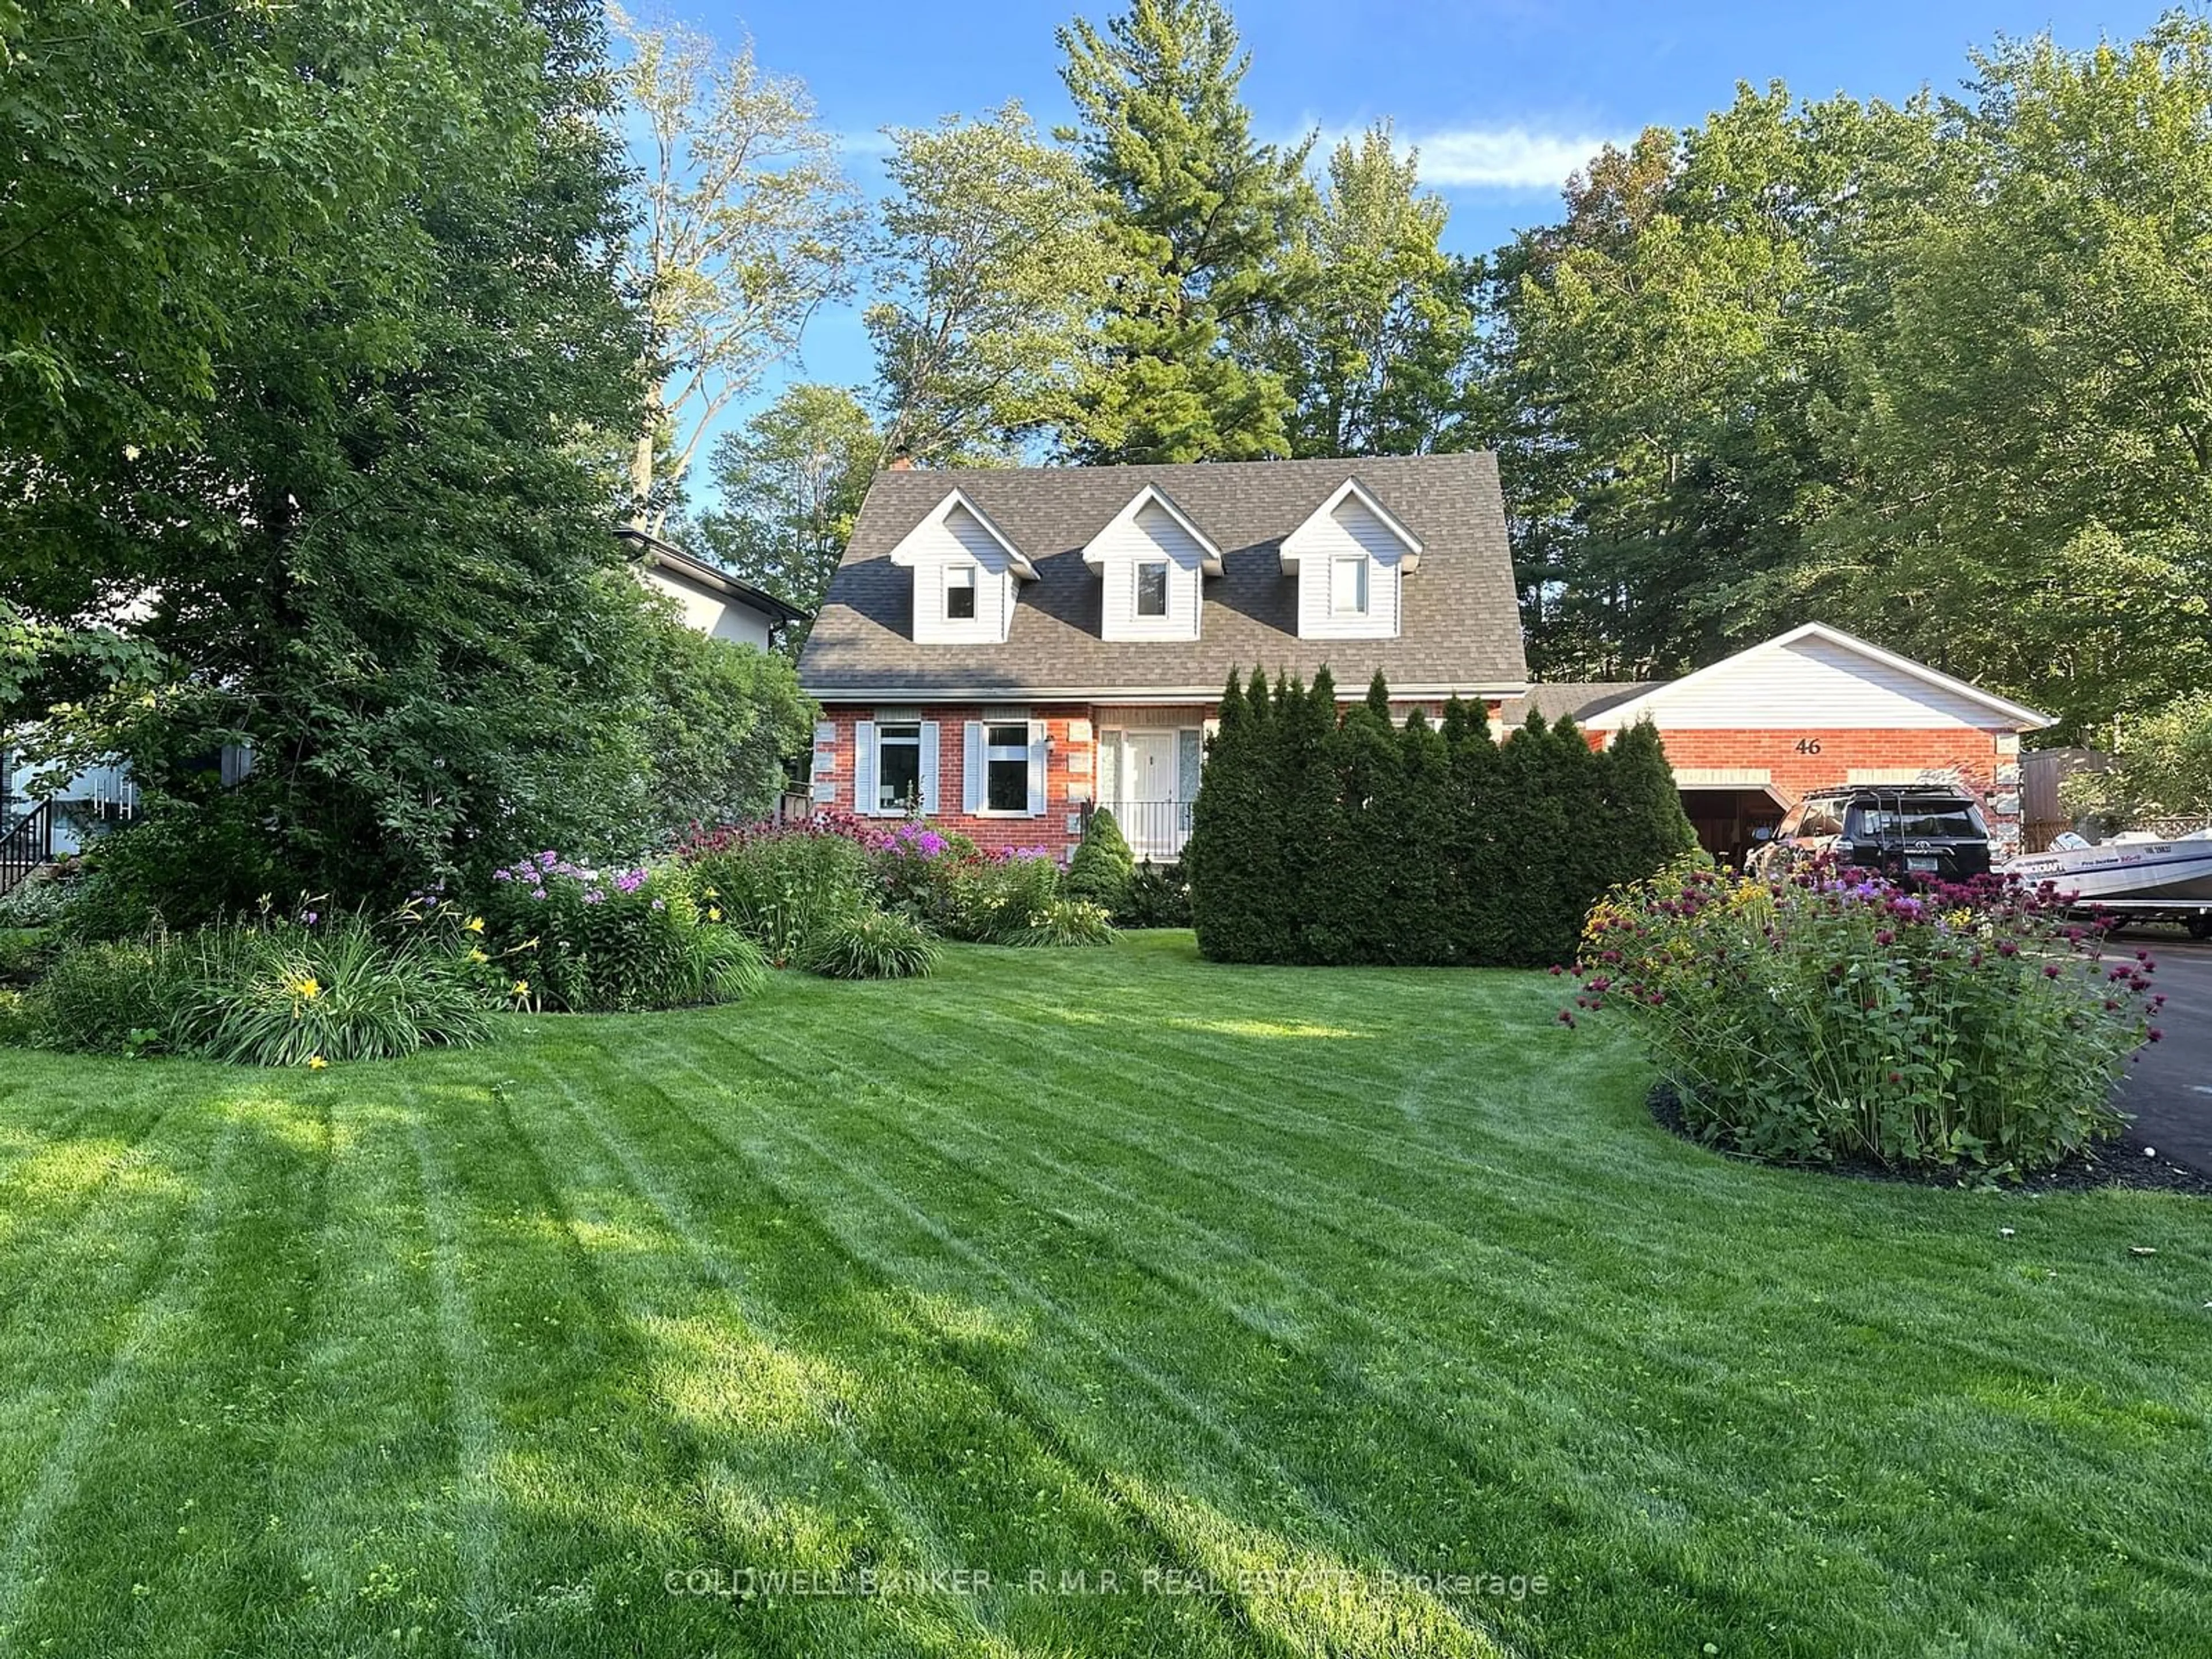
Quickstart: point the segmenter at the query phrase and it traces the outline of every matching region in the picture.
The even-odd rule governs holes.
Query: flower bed
[[[1795,1164],[1867,1158],[1891,1166],[1967,1166],[2011,1176],[2047,1167],[2117,1132],[2124,1121],[2110,1097],[2128,1055],[2160,1034],[2151,1022],[2160,1003],[2148,954],[2107,959],[2098,930],[2068,921],[2046,896],[1992,878],[1911,892],[1864,872],[1812,866],[1771,881],[1682,868],[1614,891],[1591,911],[1577,970],[1583,985],[1576,1005],[1624,1021],[1679,1091],[1685,1126],[1701,1138],[1754,1157]]]
[[[586,868],[548,850],[495,871],[483,906],[490,951],[501,964],[514,1006],[578,1012],[652,1010],[732,1000],[760,985],[766,968],[757,946],[727,925],[710,889],[682,868]]]

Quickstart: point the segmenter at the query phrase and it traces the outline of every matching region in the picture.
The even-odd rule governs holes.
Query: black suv
[[[1958,881],[1988,872],[1991,866],[1989,831],[1980,806],[1970,795],[1948,786],[1868,786],[1825,788],[1810,792],[1781,820],[1769,845],[1753,855],[1751,866],[1757,874],[1778,873],[1810,854],[1826,853],[1839,866],[1872,870],[1909,884],[1919,879]]]

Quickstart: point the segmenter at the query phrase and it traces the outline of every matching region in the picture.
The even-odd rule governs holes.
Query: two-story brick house
[[[901,815],[914,807],[991,847],[1042,847],[1064,856],[1092,802],[1110,805],[1139,856],[1170,857],[1182,848],[1215,702],[1230,673],[1332,671],[1346,698],[1360,696],[1378,668],[1407,706],[1460,696],[1495,709],[1527,686],[1516,598],[1494,457],[1474,454],[1128,467],[885,471],[875,481],[800,661],[801,683],[824,707],[812,761],[817,803],[866,815]]]

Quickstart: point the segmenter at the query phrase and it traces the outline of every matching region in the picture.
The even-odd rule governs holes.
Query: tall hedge
[[[1639,878],[1694,847],[1657,732],[1644,722],[1601,751],[1568,720],[1549,725],[1536,715],[1501,744],[1492,738],[1485,710],[1453,701],[1437,727],[1418,708],[1395,728],[1382,677],[1340,716],[1326,669],[1310,689],[1294,678],[1231,680],[1208,757],[1185,860],[1200,951],[1215,960],[1262,963],[1540,965],[1571,958],[1588,908],[1613,884]]]

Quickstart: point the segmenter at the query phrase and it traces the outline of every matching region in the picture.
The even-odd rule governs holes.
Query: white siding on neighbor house
[[[688,627],[710,636],[766,650],[770,645],[769,619],[765,614],[725,597],[665,568],[647,563],[638,566],[641,579],[653,590],[674,599],[681,608],[682,619]]]
[[[993,535],[964,507],[955,505],[942,520],[918,529],[911,544],[914,589],[914,639],[920,644],[1000,643],[1006,639],[1015,598],[1015,580],[1007,553]],[[945,615],[946,570],[960,564],[976,568],[975,617],[952,620]]]
[[[1814,637],[1769,650],[1753,650],[1622,708],[1603,712],[1583,722],[1589,729],[1617,729],[1646,710],[1663,730],[1738,730],[1780,726],[1834,729],[1935,729],[1963,726],[1990,730],[2008,723],[1989,707],[1835,641]]]
[[[1196,639],[1201,635],[1203,548],[1167,511],[1156,501],[1146,505],[1128,520],[1116,524],[1087,550],[1087,556],[1098,562],[1103,581],[1102,637],[1109,641]],[[1168,562],[1167,615],[1145,617],[1136,612],[1137,568],[1141,562]]]
[[[1401,562],[1407,550],[1400,538],[1356,496],[1348,496],[1332,511],[1328,523],[1310,526],[1298,551],[1299,634],[1302,638],[1395,638],[1399,635]],[[1364,616],[1339,616],[1332,611],[1331,589],[1336,557],[1363,554],[1369,561],[1369,606]]]

